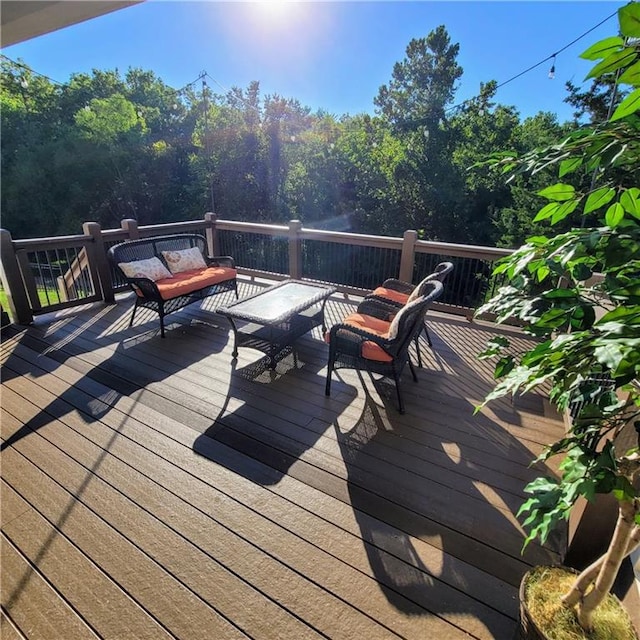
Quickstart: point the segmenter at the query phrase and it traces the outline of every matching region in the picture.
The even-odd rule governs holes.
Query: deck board
[[[493,385],[490,367],[474,358],[495,327],[435,313],[429,321],[434,350],[421,340],[423,363],[417,386],[406,374],[402,382],[408,413],[397,414],[392,386],[346,370],[334,379],[331,398],[325,398],[326,349],[318,329],[299,341],[296,355],[285,358],[273,372],[264,369],[260,353],[244,348],[232,365],[229,328],[210,300],[168,316],[167,339],[160,340],[156,318],[144,314],[128,329],[129,299],[111,307],[97,305],[40,318],[29,329],[10,329],[2,343],[2,477],[10,508],[2,506],[2,527],[12,574],[33,563],[34,584],[14,597],[18,582],[3,581],[3,623],[28,638],[53,637],[36,621],[24,632],[34,607],[49,599],[64,613],[59,624],[80,624],[89,637],[122,638],[122,624],[138,637],[223,638],[509,638],[515,628],[518,580],[532,563],[557,560],[562,549],[559,537],[520,555],[523,534],[514,514],[522,499],[524,485],[537,474],[529,462],[562,427],[541,396],[495,402],[474,417],[473,409]],[[354,302],[335,295],[326,307],[329,324],[351,309]],[[99,599],[121,604],[101,607],[85,595],[94,586]],[[82,567],[88,578],[81,587],[68,578]],[[253,282],[242,286],[243,295],[256,289]]]
[[[119,587],[94,564],[74,545],[13,490],[9,485],[3,482],[2,487],[3,509],[17,513],[26,506],[30,512],[28,516],[23,513],[2,530],[14,546],[60,591],[61,595],[74,609],[85,623],[99,636],[106,632],[123,637],[130,633],[139,639],[167,638],[172,637],[139,606],[135,606]]]
[[[3,604],[3,609],[9,611],[13,622],[21,631],[25,638],[77,638],[81,640],[90,640],[98,637],[76,614],[60,595],[45,579],[42,574],[9,540],[3,532],[1,539],[2,569],[2,593],[10,596]]]

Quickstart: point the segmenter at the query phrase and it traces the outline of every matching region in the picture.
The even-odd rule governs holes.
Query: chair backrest
[[[423,279],[414,289],[407,300],[407,304],[414,301],[419,297],[424,295],[427,290],[427,284],[434,281],[443,282],[449,273],[453,270],[454,266],[451,262],[441,262],[436,267],[434,271]]]
[[[205,237],[197,234],[177,234],[173,235],[149,237],[144,239],[126,241],[112,246],[108,251],[108,256],[114,266],[121,262],[129,262],[157,257],[164,263],[162,251],[175,251],[197,247],[205,258],[207,254],[207,245]]]
[[[440,262],[436,267],[434,271],[431,276],[441,282],[443,282],[447,275],[452,271],[454,267],[453,263],[449,262]]]
[[[425,314],[432,303],[442,294],[443,286],[441,282],[435,279],[427,282],[424,286],[425,294],[406,304],[397,314],[394,318],[389,329],[389,344],[385,347],[388,352],[398,356],[407,350],[412,340],[422,329]]]

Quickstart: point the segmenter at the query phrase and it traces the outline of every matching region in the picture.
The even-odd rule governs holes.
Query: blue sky
[[[456,97],[456,103],[476,95],[480,82],[494,79],[501,83],[558,51],[616,11],[623,2],[457,2],[225,2],[151,0],[2,50],[14,60],[19,58],[35,70],[63,83],[74,73],[118,68],[122,73],[132,66],[150,70],[174,88],[180,88],[205,71],[217,82],[207,81],[218,93],[233,86],[246,87],[251,80],[259,80],[262,93],[294,98],[314,110],[323,109],[338,116],[347,113],[374,112],[373,100],[381,84],[389,82],[394,63],[403,59],[410,39],[423,37],[439,25],[444,23],[453,41],[460,44],[459,64],[465,69]],[[594,41],[616,33],[617,21],[615,16],[557,56],[555,80],[548,79],[550,61],[499,89],[497,101],[516,106],[523,118],[542,110],[555,112],[562,121],[571,117],[571,109],[563,103],[565,79],[580,85],[591,65],[577,56]]]

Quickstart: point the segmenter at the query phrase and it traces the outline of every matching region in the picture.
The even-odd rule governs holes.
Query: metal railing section
[[[14,243],[17,261],[28,299],[34,313],[41,313],[99,300],[99,289],[96,285],[97,281],[87,250],[89,242],[86,236],[80,235],[54,238],[44,238],[28,240],[19,240]]]
[[[216,251],[219,255],[232,256],[238,266],[240,273],[250,273],[254,275],[275,276],[286,277],[289,272],[289,244],[288,229],[284,227],[284,233],[258,233],[247,230],[218,229],[216,236]]]
[[[397,277],[400,270],[402,239],[368,235],[302,229],[300,233],[301,251],[301,276],[308,279],[338,284],[340,290],[347,293],[362,294],[370,291],[390,277]]]
[[[126,289],[124,281],[108,262],[106,253],[110,247],[122,241],[178,233],[200,233],[206,237],[209,255],[233,255],[240,274],[280,280],[288,277],[335,284],[342,293],[363,295],[391,277],[416,283],[433,271],[439,262],[452,261],[455,268],[447,279],[444,296],[436,305],[439,309],[470,316],[475,308],[495,293],[503,279],[492,276],[492,263],[511,252],[505,249],[452,244],[418,240],[416,231],[406,231],[401,238],[307,229],[298,221],[290,221],[289,226],[219,220],[210,212],[203,219],[176,223],[141,226],[134,220],[123,220],[121,229],[102,230],[97,223],[84,223],[84,235],[14,241],[6,230],[0,230],[2,281],[14,322],[30,323],[32,315],[99,300],[113,302],[115,292]]]

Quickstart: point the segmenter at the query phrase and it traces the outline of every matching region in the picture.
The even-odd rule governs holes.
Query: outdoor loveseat
[[[197,234],[178,234],[122,242],[110,248],[107,254],[112,264],[135,294],[135,302],[129,326],[132,325],[138,307],[148,308],[159,314],[161,337],[165,338],[164,317],[168,314],[207,297],[228,291],[233,291],[237,300],[237,274],[233,258],[229,256],[207,257],[206,238]]]

